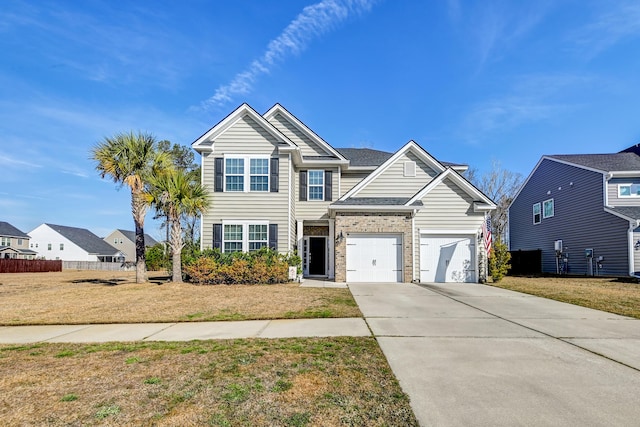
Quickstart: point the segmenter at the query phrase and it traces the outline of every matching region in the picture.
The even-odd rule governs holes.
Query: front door
[[[309,237],[308,271],[310,276],[322,276],[326,275],[326,237]]]

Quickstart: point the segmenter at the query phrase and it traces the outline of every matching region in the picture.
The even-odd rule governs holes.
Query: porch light
[[[344,236],[342,231],[340,231],[339,235],[338,235],[335,240],[337,244],[338,243],[339,243],[343,241],[344,240]],[[639,243],[640,245],[640,240]]]

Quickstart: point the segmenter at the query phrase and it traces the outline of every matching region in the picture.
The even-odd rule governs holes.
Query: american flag
[[[485,220],[482,225],[482,231],[484,238],[484,244],[487,255],[488,256],[490,252],[492,244],[491,223],[491,219],[490,215],[486,215]]]

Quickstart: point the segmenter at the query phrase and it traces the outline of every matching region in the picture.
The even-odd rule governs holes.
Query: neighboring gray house
[[[134,231],[116,229],[103,239],[103,240],[123,253],[125,257],[125,262],[135,262],[136,258],[135,247],[135,241],[136,237]],[[146,248],[154,246],[159,243],[145,232],[144,239],[145,237],[145,246]]]
[[[45,223],[37,227],[29,233],[34,250],[38,251],[38,256],[49,260],[80,261],[124,262],[124,254],[87,229]]]
[[[21,231],[9,223],[8,222],[0,221],[0,258],[27,259],[33,259],[38,254],[29,248],[30,236]]]
[[[487,212],[495,208],[495,204],[460,175],[468,166],[438,161],[414,141],[410,141],[393,153],[363,148],[334,148],[278,103],[262,115],[244,103],[195,141],[192,147],[201,154],[202,183],[210,192],[211,207],[201,219],[202,248],[218,248],[224,252],[251,251],[267,246],[282,252],[298,251],[303,260],[303,275],[352,282],[473,282],[480,280],[479,266],[485,262],[479,247],[481,227]]]
[[[542,250],[542,271],[547,273],[566,272],[570,274],[632,276],[640,274],[640,190],[640,156],[634,153],[632,148],[624,152],[609,154],[554,155],[543,156],[533,170],[516,196],[509,209],[510,250],[537,250]]]

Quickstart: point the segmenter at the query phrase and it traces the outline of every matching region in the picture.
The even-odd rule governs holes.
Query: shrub
[[[148,270],[151,271],[170,270],[171,266],[170,256],[167,250],[166,254],[163,244],[159,243],[155,245],[146,249],[145,255],[146,265]]]
[[[507,273],[511,266],[509,263],[511,256],[508,250],[507,245],[498,238],[493,244],[490,254],[489,261],[489,272],[494,282],[499,282]]]

